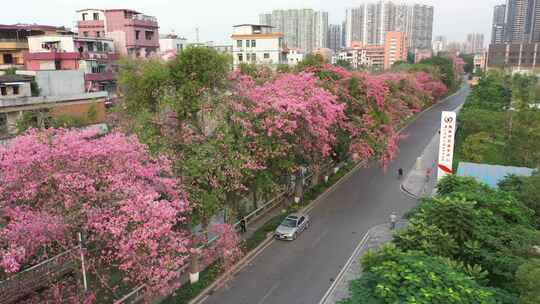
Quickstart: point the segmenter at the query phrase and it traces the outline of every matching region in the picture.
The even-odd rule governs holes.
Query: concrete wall
[[[40,96],[62,96],[80,94],[85,93],[84,80],[84,72],[79,70],[64,70],[60,71],[36,71],[36,81],[40,89]]]

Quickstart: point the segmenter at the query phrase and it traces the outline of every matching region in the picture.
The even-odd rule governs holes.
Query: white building
[[[303,51],[299,49],[290,49],[288,55],[287,53],[287,57],[288,65],[293,66],[297,65],[300,62],[304,60],[305,55],[304,51]]]
[[[173,50],[177,52],[182,50],[186,48],[187,44],[188,44],[187,39],[174,34],[167,34],[169,35],[164,35],[160,37],[159,41],[160,47],[160,52],[164,53],[166,52],[173,51]]]
[[[274,65],[287,63],[287,54],[283,42],[283,33],[274,32],[272,26],[247,24],[233,26],[233,33],[231,37],[233,41],[233,63],[235,68],[244,63],[248,63]]]
[[[346,61],[350,64],[351,68],[357,70],[363,68],[369,68],[372,66],[372,62],[368,56],[366,48],[346,48],[335,54],[332,58],[332,63],[335,64],[339,61]]]

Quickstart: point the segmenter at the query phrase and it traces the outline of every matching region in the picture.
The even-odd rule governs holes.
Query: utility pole
[[[78,236],[81,262],[82,271],[83,279],[84,290],[85,294],[86,294],[88,290],[86,274],[85,265],[84,254],[83,249],[82,236],[80,232],[79,231]]]

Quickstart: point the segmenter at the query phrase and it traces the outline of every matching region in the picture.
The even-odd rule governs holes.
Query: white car
[[[299,213],[294,213],[286,217],[280,225],[276,228],[274,235],[275,238],[281,240],[295,240],[299,234],[309,227],[310,223],[310,219],[308,215]]]

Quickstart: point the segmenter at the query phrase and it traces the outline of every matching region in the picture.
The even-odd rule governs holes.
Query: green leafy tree
[[[520,304],[535,304],[540,303],[540,290],[539,286],[540,278],[540,259],[535,258],[520,266],[516,274],[516,282],[520,291]]]
[[[340,303],[345,304],[368,303],[449,303],[511,303],[511,299],[501,291],[496,289],[483,287],[454,264],[444,258],[431,256],[419,251],[402,251],[391,245],[387,245],[379,251],[366,254],[362,259],[363,275],[351,284],[351,297]]]

